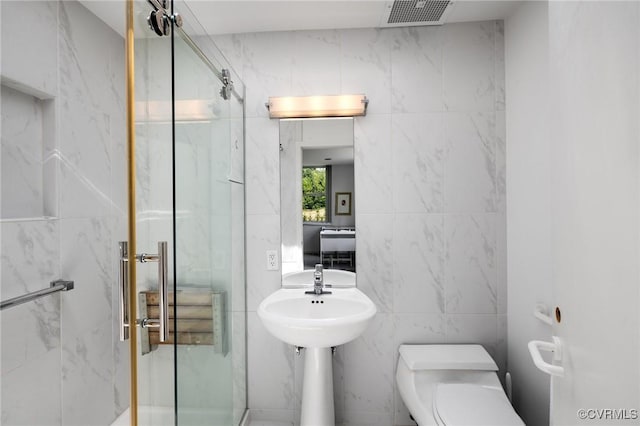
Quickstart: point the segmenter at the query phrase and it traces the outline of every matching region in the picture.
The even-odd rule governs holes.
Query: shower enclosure
[[[0,5],[0,173],[0,424],[5,425],[205,425],[238,426],[246,412],[246,351],[244,243],[244,85],[183,1],[131,0],[103,2],[1,0]],[[127,33],[90,8],[97,2],[127,14]]]
[[[212,41],[204,32],[184,2],[130,0],[128,4],[127,64],[129,120],[129,239],[120,243],[121,337],[130,341],[131,399],[130,424],[239,425],[246,409],[244,243],[244,148],[243,84]]]

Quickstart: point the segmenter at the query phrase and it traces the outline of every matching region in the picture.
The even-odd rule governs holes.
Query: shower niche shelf
[[[1,111],[1,191],[2,195],[0,215],[1,220],[16,220],[49,218],[57,216],[57,161],[55,157],[56,150],[55,99],[21,84],[13,84],[4,78],[0,87]]]

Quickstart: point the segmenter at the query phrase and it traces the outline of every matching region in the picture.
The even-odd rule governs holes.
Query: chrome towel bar
[[[22,304],[39,298],[56,292],[72,290],[74,287],[74,281],[57,280],[50,283],[50,287],[13,298],[0,302],[0,310]]]

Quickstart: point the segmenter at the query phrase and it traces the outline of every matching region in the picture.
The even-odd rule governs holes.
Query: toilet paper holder
[[[546,306],[543,304],[537,304],[534,309],[533,315],[538,319],[546,324],[551,325],[552,325],[553,321],[551,316],[548,313]]]

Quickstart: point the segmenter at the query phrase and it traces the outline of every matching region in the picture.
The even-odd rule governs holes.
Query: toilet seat
[[[506,426],[525,425],[513,409],[502,388],[470,384],[455,384],[439,383],[436,387],[433,397],[433,414],[439,425],[454,426],[466,426],[470,425],[479,426]]]

